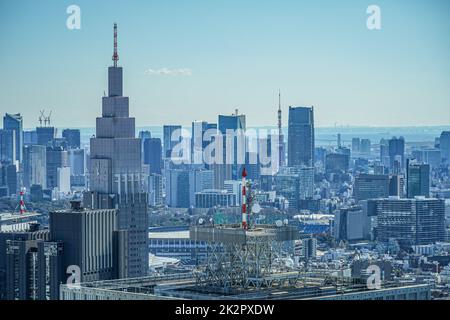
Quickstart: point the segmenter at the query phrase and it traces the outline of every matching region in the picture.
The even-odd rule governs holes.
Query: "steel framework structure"
[[[191,239],[205,241],[208,245],[207,256],[205,264],[199,266],[195,273],[197,289],[226,294],[232,294],[250,288],[269,288],[274,286],[295,285],[300,276],[299,272],[289,272],[285,266],[283,244],[287,241],[292,241],[298,239],[298,231],[291,227],[256,226],[248,230],[244,230],[238,226],[220,226],[218,227],[195,227],[190,230]]]

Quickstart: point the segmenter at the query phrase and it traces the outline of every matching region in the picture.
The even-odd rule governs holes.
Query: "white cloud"
[[[190,76],[193,74],[192,73],[191,69],[187,68],[170,69],[166,68],[161,68],[159,69],[147,69],[145,72],[146,75],[150,75],[173,76]]]

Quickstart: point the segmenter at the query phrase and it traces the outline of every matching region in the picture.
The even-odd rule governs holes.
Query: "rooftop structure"
[[[152,276],[130,279],[124,279],[83,283],[79,285],[60,285],[60,299],[65,300],[176,300],[182,299],[201,300],[315,300],[431,300],[431,286],[427,284],[416,284],[408,285],[389,283],[383,284],[381,288],[370,290],[363,284],[353,284],[349,281],[337,283],[336,280],[321,274],[302,274],[301,280],[294,285],[279,287],[273,287],[262,290],[251,289],[244,292],[237,292],[233,294],[223,294],[197,290],[193,274],[189,272],[177,274],[158,276]]]
[[[295,272],[288,272],[284,265],[282,245],[286,242],[298,239],[299,235],[297,228],[288,226],[255,225],[246,230],[237,224],[233,225],[191,227],[190,232],[190,240],[206,242],[208,246],[206,263],[199,266],[195,274],[197,290],[204,290],[209,292],[226,293],[242,291],[251,288],[271,287],[276,282],[281,283],[286,281],[292,284],[298,279],[299,274]]]

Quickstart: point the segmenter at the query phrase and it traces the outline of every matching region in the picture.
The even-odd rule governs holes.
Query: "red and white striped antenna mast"
[[[23,215],[27,211],[24,200],[24,196],[25,192],[22,188],[19,194],[20,197],[18,198],[20,199],[19,202],[18,206],[17,205],[16,209],[16,211],[18,207],[20,215]]]
[[[117,34],[117,23],[114,23],[114,51],[112,59],[114,63],[114,67],[116,67],[118,66],[118,62],[119,58],[118,53]]]
[[[242,173],[242,229],[246,230],[248,229],[247,214],[247,198],[246,181],[247,173],[245,168],[244,166]]]

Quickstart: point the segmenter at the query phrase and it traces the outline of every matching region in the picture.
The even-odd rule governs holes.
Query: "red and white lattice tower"
[[[242,174],[242,227],[245,231],[246,230],[248,229],[247,214],[247,198],[246,181],[247,173],[245,168],[244,167]]]

